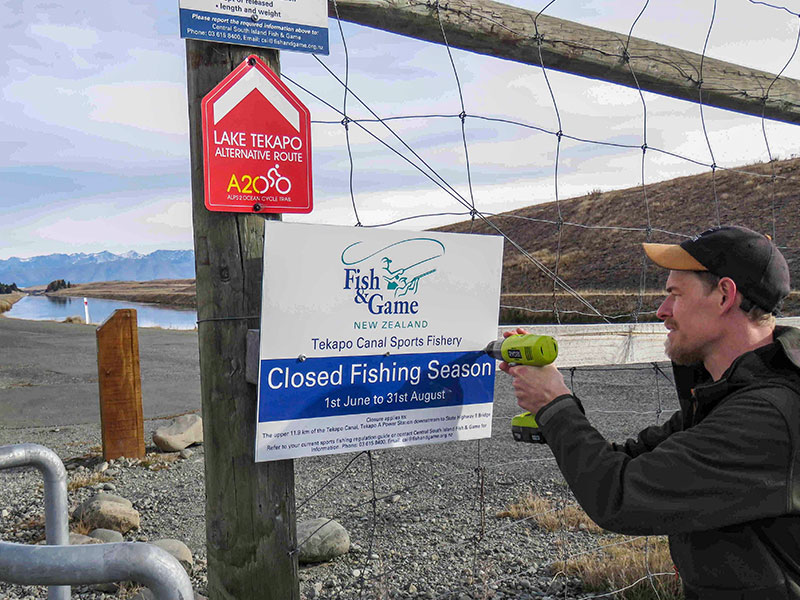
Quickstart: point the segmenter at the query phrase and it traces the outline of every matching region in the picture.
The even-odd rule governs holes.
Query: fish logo
[[[381,303],[386,302],[383,291],[397,299],[417,294],[423,280],[437,271],[435,263],[446,251],[443,243],[433,238],[425,237],[415,237],[392,243],[376,249],[369,248],[365,243],[360,241],[350,244],[342,251],[341,261],[345,268],[344,289],[353,291],[355,303],[367,304],[373,314],[380,314]],[[419,306],[415,300],[412,305]]]

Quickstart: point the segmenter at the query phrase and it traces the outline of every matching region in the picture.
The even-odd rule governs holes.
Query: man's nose
[[[668,296],[661,304],[658,309],[656,314],[659,319],[663,321],[670,317],[672,313],[671,306],[670,298]]]

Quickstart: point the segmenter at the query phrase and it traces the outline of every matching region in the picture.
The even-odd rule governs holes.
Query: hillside
[[[664,271],[644,260],[640,244],[647,240],[648,208],[652,242],[675,243],[682,241],[681,235],[695,234],[717,224],[717,209],[720,224],[738,224],[772,235],[774,214],[775,240],[788,260],[795,289],[800,281],[800,231],[797,220],[800,206],[800,157],[787,160],[751,165],[734,170],[723,170],[646,185],[647,206],[642,186],[603,193],[598,191],[581,197],[532,206],[489,217],[489,221],[512,240],[578,290],[600,292],[593,297],[602,305],[604,295],[625,296],[622,301],[618,298],[600,310],[609,314],[635,310],[640,288],[653,291],[645,297],[644,310],[652,310],[661,296],[665,275]],[[502,288],[503,304],[538,309],[552,308],[553,281],[506,240]],[[436,230],[497,234],[497,230],[480,219],[444,226]],[[567,298],[560,309],[587,310]],[[797,315],[795,294],[783,313]],[[562,224],[559,232],[559,210]]]
[[[89,297],[150,303],[181,308],[195,308],[196,287],[194,279],[167,280],[158,279],[144,282],[132,281],[95,282],[83,284],[74,284],[69,288],[62,289],[48,295],[53,296]]]

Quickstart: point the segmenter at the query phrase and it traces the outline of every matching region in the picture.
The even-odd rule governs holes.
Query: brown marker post
[[[118,309],[96,329],[103,458],[107,460],[123,457],[143,458],[145,453],[137,316],[135,309]]]

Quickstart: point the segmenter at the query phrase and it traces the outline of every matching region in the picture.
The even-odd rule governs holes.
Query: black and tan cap
[[[684,241],[680,245],[643,243],[644,251],[653,262],[662,267],[673,270],[708,271],[720,277],[730,277],[744,297],[768,312],[776,312],[790,291],[790,277],[787,261],[769,237],[740,226],[726,226],[707,230],[694,238]]]

